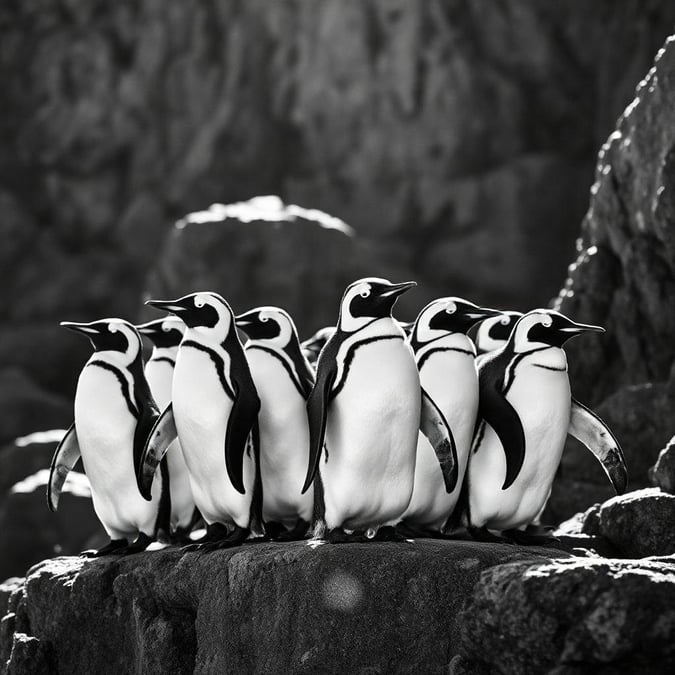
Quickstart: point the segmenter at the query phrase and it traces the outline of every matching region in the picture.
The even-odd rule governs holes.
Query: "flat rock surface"
[[[108,557],[103,559],[59,558],[44,561],[30,571],[24,586],[10,598],[9,612],[0,625],[0,661],[13,673],[49,671],[72,674],[97,672],[154,673],[345,673],[349,672],[392,673],[428,672],[445,674],[460,645],[459,612],[484,569],[506,562],[545,562],[568,555],[559,551],[472,542],[423,540],[412,543],[378,543],[312,546],[307,542],[280,544],[259,543],[207,554],[181,552],[173,548],[122,558]]]

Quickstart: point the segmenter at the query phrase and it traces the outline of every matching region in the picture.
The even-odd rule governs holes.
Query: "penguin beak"
[[[569,336],[570,337],[586,332],[604,333],[605,329],[599,326],[587,324],[583,324],[577,323],[570,321],[570,325],[559,329],[560,332]]]
[[[64,327],[72,331],[77,332],[88,336],[101,334],[99,330],[95,325],[88,323],[79,323],[75,322],[61,321],[60,326]]]
[[[145,335],[153,335],[156,331],[157,327],[154,322],[148,322],[148,323],[136,325],[135,328],[141,333]]]
[[[465,313],[467,317],[477,322],[493,317],[499,316],[503,313],[499,310],[496,310],[488,308],[476,307],[476,309],[470,312]]]
[[[236,326],[243,329],[252,323],[257,313],[251,311],[235,316],[235,322]]]
[[[382,297],[392,297],[396,298],[417,285],[416,281],[410,281],[408,282],[404,282],[397,284],[392,284],[383,290],[378,293]]]
[[[149,300],[144,303],[155,308],[169,312],[176,315],[180,315],[181,313],[186,311],[187,308],[179,303],[180,302],[175,300],[169,301],[153,300]]]

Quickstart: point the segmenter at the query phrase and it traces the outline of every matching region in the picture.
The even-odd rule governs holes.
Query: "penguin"
[[[172,402],[164,411],[152,430],[141,457],[140,482],[143,495],[148,497],[156,467],[175,438],[179,437],[195,503],[207,525],[207,533],[199,540],[183,550],[213,550],[241,544],[259,524],[260,496],[259,465],[257,461],[257,420],[260,402],[235,324],[234,315],[228,303],[216,292],[198,292],[170,301],[149,300],[146,304],[178,316],[187,326],[177,353],[172,386]]]
[[[517,311],[501,311],[498,315],[489,318],[480,323],[476,332],[475,343],[476,349],[479,356],[496,350],[502,347],[508,340],[512,330],[518,320],[523,314]]]
[[[568,339],[586,332],[605,332],[601,327],[576,323],[554,310],[538,309],[527,313],[518,320],[506,345],[488,355],[479,366],[479,425],[470,456],[465,484],[465,520],[471,534],[478,539],[498,540],[489,530],[501,531],[512,540],[521,543],[541,543],[545,538],[523,531],[541,510],[548,496],[561,456],[567,433],[572,433],[583,442],[602,464],[618,495],[626,490],[628,475],[621,447],[611,432],[597,415],[574,400],[571,395],[564,344]]]
[[[80,372],[74,402],[74,421],[56,450],[51,465],[47,494],[49,508],[56,512],[61,491],[67,475],[81,457],[85,472],[90,482],[94,509],[111,541],[97,551],[86,551],[83,555],[94,557],[112,553],[134,553],[142,551],[155,539],[160,528],[168,531],[170,507],[167,476],[164,464],[147,501],[141,496],[137,482],[137,469],[145,441],[159,413],[143,371],[141,338],[134,326],[124,320],[112,318],[86,323],[60,322],[65,328],[86,335],[90,340],[95,351]]]
[[[174,315],[135,326],[140,333],[148,337],[153,344],[153,351],[145,366],[145,375],[155,402],[162,411],[171,403],[171,389],[177,351],[185,330],[185,324]],[[199,515],[194,503],[187,468],[179,442],[177,438],[167,452],[166,459],[170,480],[171,511],[170,520],[170,542],[175,543],[188,543],[190,532]]]
[[[333,326],[326,326],[321,328],[312,336],[300,344],[302,353],[308,362],[313,367],[315,367],[320,352],[333,333],[335,329]]]
[[[262,517],[266,534],[272,539],[283,541],[302,539],[308,531],[313,513],[314,493],[312,488],[301,494],[309,457],[309,430],[306,402],[314,383],[314,372],[302,353],[295,325],[288,313],[277,307],[258,307],[236,317],[236,326],[250,338],[245,345],[245,352],[261,404],[258,420],[260,469],[262,485]]]
[[[448,431],[431,400],[422,394],[418,372],[413,353],[404,332],[391,316],[392,308],[400,295],[415,286],[415,281],[393,284],[387,280],[370,277],[353,282],[344,292],[336,328],[321,352],[318,360],[316,381],[307,402],[310,432],[310,459],[303,491],[307,491],[316,475],[315,496],[314,536],[335,543],[367,539],[391,540],[402,539],[393,528],[409,504],[413,488],[417,435],[421,423],[432,440],[440,461],[451,474],[454,468]]]
[[[418,433],[414,486],[411,501],[401,519],[399,530],[415,536],[443,536],[448,520],[457,502],[467,462],[475,425],[478,406],[478,374],[475,361],[476,349],[467,332],[477,323],[500,314],[497,310],[480,307],[462,298],[444,297],[431,302],[421,311],[413,325],[410,340],[416,359],[421,385],[442,413],[453,439],[457,458],[457,474],[451,485],[445,481],[435,453],[426,437],[422,433]]]
[[[335,330],[334,326],[327,326],[320,329],[312,336],[301,343],[301,349],[303,354],[314,369],[320,352]],[[404,322],[393,319],[403,330],[408,337],[413,327],[413,322]]]

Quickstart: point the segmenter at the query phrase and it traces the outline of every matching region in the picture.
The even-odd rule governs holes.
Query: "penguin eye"
[[[269,318],[268,316],[261,316],[260,319],[261,322],[264,323],[268,322]]]
[[[542,321],[542,325],[545,327],[550,328],[552,325],[552,318],[549,316],[545,316],[543,320]]]
[[[451,303],[446,307],[445,312],[448,314],[453,314],[455,313],[457,308],[455,304],[456,303]]]
[[[117,325],[113,324],[108,324],[108,329],[110,333],[116,333],[119,329]]]
[[[205,303],[205,302],[202,298],[198,297],[196,297],[195,300],[195,305],[197,308],[201,308],[204,307]]]
[[[363,298],[365,298],[369,297],[371,293],[370,290],[371,289],[363,289],[365,290],[361,291],[359,295]]]
[[[504,316],[499,319],[499,323],[503,326],[507,326],[510,322],[510,318],[508,316]]]

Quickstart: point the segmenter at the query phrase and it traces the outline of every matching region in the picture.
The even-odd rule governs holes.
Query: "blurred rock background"
[[[33,0],[0,4],[0,148],[0,272],[0,441],[10,447],[15,436],[70,424],[76,376],[88,354],[88,345],[57,326],[59,319],[86,320],[107,316],[140,317],[145,293],[182,293],[212,285],[242,310],[255,303],[279,303],[294,313],[303,337],[333,319],[344,284],[361,273],[419,281],[419,288],[401,301],[400,316],[408,320],[434,295],[459,294],[485,304],[521,309],[548,304],[563,284],[568,263],[580,256],[561,301],[562,311],[609,328],[603,339],[581,341],[569,350],[573,388],[583,402],[600,406],[628,453],[633,487],[647,486],[647,470],[670,435],[674,257],[673,236],[673,64],[669,55],[629,109],[602,154],[580,242],[575,243],[588,204],[597,155],[675,23],[675,4],[667,0],[584,0],[491,2],[487,0],[191,0],[186,2]],[[570,447],[552,502],[550,518],[558,521],[609,495],[601,472],[578,447]],[[290,212],[273,199],[258,203],[258,212],[211,210],[208,216],[184,217],[215,202],[230,204],[270,194],[307,209],[319,209],[353,229],[311,212]]]

